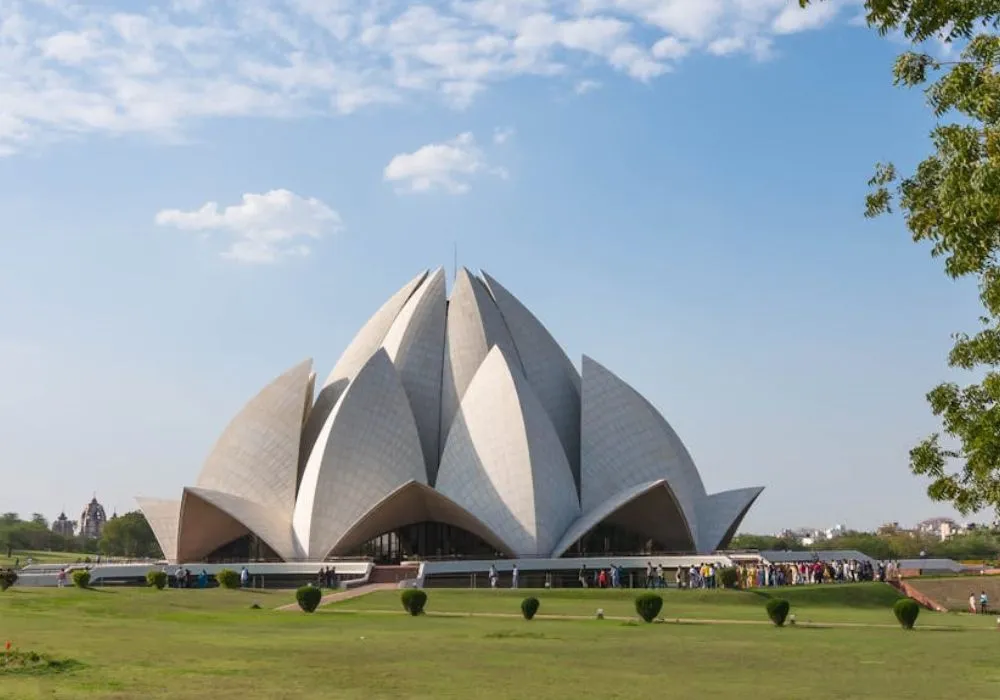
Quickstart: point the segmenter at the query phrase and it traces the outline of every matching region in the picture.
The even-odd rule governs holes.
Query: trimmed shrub
[[[91,576],[90,572],[84,569],[82,570],[74,570],[72,573],[72,581],[75,587],[84,588],[89,587]]]
[[[160,570],[148,571],[146,577],[146,582],[149,587],[154,587],[159,590],[163,590],[167,586],[168,578],[166,572]]]
[[[720,583],[723,588],[731,589],[737,587],[739,576],[738,570],[734,567],[727,567],[719,569],[718,578]]]
[[[894,614],[897,620],[903,628],[908,630],[913,628],[920,612],[920,605],[914,600],[910,598],[903,598],[896,601],[893,607]]]
[[[527,620],[532,620],[539,608],[540,604],[539,600],[534,597],[528,597],[523,600],[521,604],[521,609],[523,617]]]
[[[420,589],[405,589],[401,594],[401,601],[404,609],[413,616],[417,616],[423,613],[427,598],[426,592]]]
[[[638,614],[645,622],[650,623],[656,618],[662,609],[663,601],[662,596],[652,593],[642,593],[635,600],[635,607]]]
[[[15,584],[18,577],[16,572],[12,569],[2,569],[0,572],[0,592],[4,591]]]
[[[321,601],[322,595],[322,591],[317,587],[310,585],[300,587],[296,591],[296,600],[299,606],[304,612],[311,613],[315,611]]]
[[[221,569],[215,576],[216,580],[220,586],[220,587],[228,589],[238,589],[241,585],[239,573],[229,569]]]
[[[782,599],[773,598],[766,601],[766,610],[769,618],[775,626],[782,627],[784,624],[790,609],[790,605],[787,600]]]

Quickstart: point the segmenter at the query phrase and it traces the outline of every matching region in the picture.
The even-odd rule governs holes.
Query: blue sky
[[[925,248],[913,244],[899,218],[869,222],[861,217],[866,180],[876,159],[911,166],[927,151],[930,122],[919,95],[892,88],[890,69],[899,44],[856,25],[857,4],[836,1],[806,16],[784,0],[485,0],[418,6],[309,0],[86,4],[0,0],[0,444],[0,510],[76,515],[94,491],[109,509],[132,510],[134,495],[173,497],[195,479],[211,443],[232,415],[266,382],[306,356],[324,377],[356,330],[390,294],[425,266],[450,265],[456,242],[460,264],[488,270],[538,315],[576,361],[586,352],[630,382],[664,412],[690,449],[710,490],[760,484],[768,487],[744,524],[749,532],[799,525],[868,527],[952,512],[929,501],[907,467],[907,449],[937,427],[922,395],[944,377],[950,332],[972,328],[978,311],[973,286],[948,280]]]

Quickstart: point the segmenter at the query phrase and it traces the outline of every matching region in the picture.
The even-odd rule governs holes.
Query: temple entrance
[[[426,521],[401,527],[372,539],[362,545],[357,552],[358,556],[371,557],[377,564],[394,564],[407,559],[440,559],[453,558],[476,559],[493,559],[506,558],[503,554],[477,536],[456,526],[438,522]]]

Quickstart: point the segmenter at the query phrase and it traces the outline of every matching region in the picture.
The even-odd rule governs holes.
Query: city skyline
[[[908,472],[906,451],[939,427],[923,397],[936,382],[964,377],[945,366],[952,332],[973,329],[979,313],[974,284],[949,280],[926,248],[912,244],[901,219],[863,220],[865,184],[877,159],[911,164],[928,151],[931,122],[919,93],[892,88],[891,64],[901,45],[858,26],[855,2],[825,2],[804,13],[792,2],[672,2],[662,14],[591,4],[472,2],[334,13],[309,0],[216,4],[174,0],[137,14],[121,2],[94,7],[24,2],[0,26],[0,68],[13,87],[0,122],[0,299],[0,358],[1,510],[53,513],[96,489],[119,512],[135,509],[134,495],[176,493],[196,477],[215,437],[256,387],[305,356],[326,373],[370,310],[416,268],[458,264],[491,270],[529,304],[579,369],[584,350],[641,390],[682,435],[711,492],[749,482],[766,487],[741,530],[768,533],[797,522],[845,522],[861,529],[955,513],[925,496],[925,483]]]

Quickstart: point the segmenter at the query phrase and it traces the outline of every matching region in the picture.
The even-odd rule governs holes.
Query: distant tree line
[[[100,539],[92,539],[79,536],[65,536],[51,530],[50,524],[42,514],[34,513],[28,520],[22,520],[18,514],[11,512],[0,514],[0,551],[9,556],[16,550],[34,550],[78,553],[81,557],[97,555],[128,557],[162,557],[162,553],[149,525],[141,512],[133,511],[108,520]]]
[[[942,542],[936,535],[895,531],[880,533],[850,532],[806,546],[791,538],[764,535],[742,534],[735,537],[730,545],[731,549],[814,551],[841,549],[856,550],[876,559],[914,559],[923,556],[930,558],[948,558],[956,560],[1000,560],[1000,533],[991,530],[983,529],[954,535]]]

